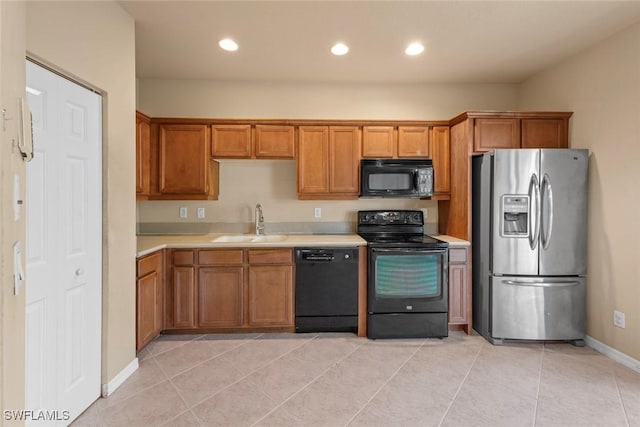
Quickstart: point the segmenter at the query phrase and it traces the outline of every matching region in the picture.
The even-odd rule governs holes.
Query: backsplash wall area
[[[294,160],[220,160],[220,199],[213,201],[138,201],[138,234],[147,234],[230,232],[239,233],[253,232],[255,206],[258,202],[262,205],[267,233],[346,233],[355,231],[357,210],[378,209],[419,209],[424,211],[427,233],[437,233],[437,201],[413,199],[376,199],[303,201],[297,199],[296,184],[296,164]],[[179,207],[186,207],[188,215],[186,219],[179,218]],[[197,208],[205,208],[205,218],[199,220],[196,215]],[[316,219],[314,215],[315,208],[321,208],[321,217]]]

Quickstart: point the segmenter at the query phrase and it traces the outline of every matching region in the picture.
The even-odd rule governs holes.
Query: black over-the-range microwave
[[[432,196],[434,181],[432,159],[362,159],[361,164],[361,182],[360,197],[394,197],[417,198]]]

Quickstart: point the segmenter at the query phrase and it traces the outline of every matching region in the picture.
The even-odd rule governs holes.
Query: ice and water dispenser
[[[505,237],[517,237],[528,236],[529,232],[528,228],[529,222],[529,195],[504,195],[502,198],[501,208],[502,214],[502,227],[501,234]]]

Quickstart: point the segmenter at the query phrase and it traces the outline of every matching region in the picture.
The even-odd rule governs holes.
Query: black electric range
[[[367,241],[368,251],[368,273],[367,284],[368,292],[367,337],[372,338],[417,338],[444,337],[448,335],[448,243],[424,234],[424,221],[422,211],[400,210],[358,211],[358,234]]]

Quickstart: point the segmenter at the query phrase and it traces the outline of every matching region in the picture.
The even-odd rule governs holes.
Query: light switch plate
[[[321,208],[317,207],[314,210],[314,217],[317,218],[321,218],[322,214],[321,212]]]
[[[186,218],[188,214],[187,207],[180,207],[179,210],[179,217],[183,219]]]
[[[197,210],[197,218],[200,219],[204,219],[205,217],[205,208],[203,207],[198,207]]]

